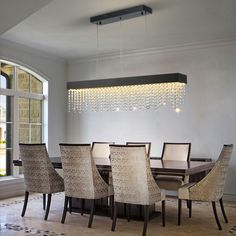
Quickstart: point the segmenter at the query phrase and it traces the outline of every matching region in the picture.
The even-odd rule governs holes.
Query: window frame
[[[21,65],[8,61],[0,59],[0,63],[5,63],[13,66],[13,76],[12,87],[11,89],[5,88],[0,88],[0,94],[6,96],[12,96],[12,111],[13,115],[11,123],[12,125],[12,149],[11,147],[12,153],[12,160],[19,160],[19,129],[20,125],[19,114],[19,98],[33,99],[42,101],[41,112],[42,119],[40,124],[41,126],[41,130],[42,142],[48,144],[48,114],[48,81],[40,75],[32,70]],[[43,94],[38,94],[30,92],[19,91],[18,88],[17,69],[23,70],[42,82],[43,88]],[[19,177],[20,173],[19,167],[15,167],[11,165],[12,166],[11,177]],[[9,176],[4,177],[0,177],[0,180],[9,177]]]

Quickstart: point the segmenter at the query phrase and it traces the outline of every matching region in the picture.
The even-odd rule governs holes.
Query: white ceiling
[[[53,0],[42,0],[38,1],[26,0],[19,0],[21,1],[13,0],[0,0],[0,35],[8,30],[18,23],[20,22],[47,4]]]
[[[152,48],[163,48],[215,40],[236,39],[236,0],[147,0],[143,1],[139,0],[54,0],[49,3],[1,35],[0,38],[32,47],[47,52],[66,59],[75,59],[97,55],[97,26],[90,23],[90,17],[100,14],[141,4],[145,4],[153,9],[153,14],[146,17],[146,24],[145,17],[134,18],[120,23],[114,23],[98,27],[99,43],[99,55],[103,54],[118,53],[121,47],[122,51],[129,50],[136,50]],[[15,1],[16,4],[27,2],[27,0]],[[22,7],[15,9],[22,10]],[[35,4],[39,2],[35,0]]]

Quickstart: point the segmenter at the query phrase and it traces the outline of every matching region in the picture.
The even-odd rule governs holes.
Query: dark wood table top
[[[182,161],[162,160],[159,158],[151,158],[150,161],[151,171],[152,169],[153,174],[174,175],[178,175],[182,176],[195,174],[200,172],[205,171],[212,169],[215,164],[216,163],[205,159],[203,160],[205,161],[199,161],[202,159],[198,158],[195,160],[191,159],[191,161]],[[94,158],[95,162],[96,165],[99,170],[106,171],[111,171],[111,167],[110,160],[106,158]],[[51,157],[52,165],[53,163],[54,168],[62,168],[61,158],[59,157]],[[17,166],[22,166],[22,164],[21,160],[13,160],[14,165]]]

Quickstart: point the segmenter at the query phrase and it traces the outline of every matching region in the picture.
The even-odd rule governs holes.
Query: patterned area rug
[[[46,230],[42,230],[33,228],[23,227],[19,225],[15,224],[0,224],[0,234],[1,232],[10,231],[23,231],[24,233],[24,235],[30,235],[47,236],[59,236],[57,235],[70,236],[63,233],[57,233],[52,231]]]
[[[14,222],[0,222],[0,236],[2,231],[3,235],[8,235],[7,231],[8,233],[9,231],[9,235],[24,235],[28,236],[32,235],[45,236],[59,236],[57,235],[69,236],[69,234],[63,233],[59,231],[61,230],[55,229],[51,230],[47,229],[43,229],[43,227],[31,227],[27,226],[20,222],[12,223]],[[24,200],[24,197],[20,197],[12,199],[0,200],[0,208],[5,208],[1,210],[0,211],[7,210],[6,208],[16,207],[20,207],[20,210],[23,204]],[[29,195],[29,202],[37,200],[40,204],[41,206],[41,199],[43,198],[42,194],[37,194],[33,195]],[[228,232],[223,235],[227,236],[236,236],[236,225],[232,226]],[[167,205],[176,207],[177,199],[175,198],[168,198],[167,201],[168,201]],[[55,197],[62,202],[63,202],[64,197],[64,193],[57,193]],[[194,202],[195,205],[199,205],[210,207],[211,203]],[[226,203],[227,206],[234,209],[236,208],[236,204],[234,204]],[[234,223],[236,222],[232,222],[230,223]],[[216,232],[219,233],[221,232]]]
[[[236,235],[236,225],[234,226],[233,226],[227,235],[228,236]]]

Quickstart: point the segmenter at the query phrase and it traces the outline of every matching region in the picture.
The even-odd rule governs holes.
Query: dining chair
[[[127,146],[129,145],[110,145],[111,159],[111,166],[113,179],[114,195],[114,210],[112,226],[111,230],[115,231],[117,217],[117,213],[118,203],[124,203],[129,204],[142,205],[144,209],[144,223],[142,235],[144,236],[146,235],[147,227],[149,216],[149,206],[153,205],[157,202],[162,201],[162,223],[165,227],[165,194],[160,189],[157,185],[152,175],[150,167],[150,159],[147,158],[147,154],[146,152],[145,145]]]
[[[151,146],[151,142],[126,142],[126,145],[132,146],[133,145],[145,145],[147,156],[150,157]]]
[[[191,149],[191,143],[166,143],[166,141],[163,145],[162,154],[161,159],[164,160],[189,161]],[[180,187],[184,184],[189,182],[189,176],[183,176],[163,175],[157,175],[155,178],[159,187],[162,189],[174,191],[178,191],[179,187]]]
[[[126,142],[126,145],[130,146],[139,145],[145,145],[146,152],[148,157],[150,158],[151,144],[151,142]],[[124,205],[124,215],[126,216],[127,209],[127,205],[125,203]],[[142,215],[142,206],[139,206],[139,214],[141,218]]]
[[[109,158],[110,156],[110,150],[109,146],[110,144],[114,144],[114,142],[93,142],[92,145],[92,157],[97,158]]]
[[[57,173],[52,164],[49,158],[47,150],[45,144],[24,144],[20,143],[19,146],[20,158],[22,161],[23,170],[25,186],[26,187],[25,194],[25,198],[22,212],[21,216],[24,217],[27,206],[29,193],[43,193],[43,204],[45,210],[46,194],[48,195],[47,201],[47,205],[44,220],[47,220],[50,208],[51,200],[52,193],[63,192],[64,190],[64,182],[62,177]]]
[[[90,144],[65,144],[61,143],[60,146],[62,164],[64,180],[65,188],[65,198],[63,214],[61,221],[64,224],[66,216],[68,203],[71,198],[86,199],[90,200],[90,216],[88,226],[90,229],[93,220],[95,203],[95,199],[99,199],[113,195],[112,189],[103,179],[99,173],[93,159],[91,155],[91,148]]]
[[[182,199],[189,200],[190,202],[189,212],[189,216],[191,219],[192,211],[192,201],[201,201],[212,202],[212,207],[216,222],[220,231],[222,229],[217,213],[216,206],[216,202],[219,201],[220,203],[222,213],[226,223],[229,223],[225,213],[223,202],[223,197],[225,182],[230,160],[232,154],[233,148],[233,144],[228,145],[224,145],[221,152],[219,157],[211,171],[200,181],[197,183],[193,183],[187,184],[179,188],[178,193],[179,197],[178,204],[178,225],[182,224],[181,223],[181,211]]]

